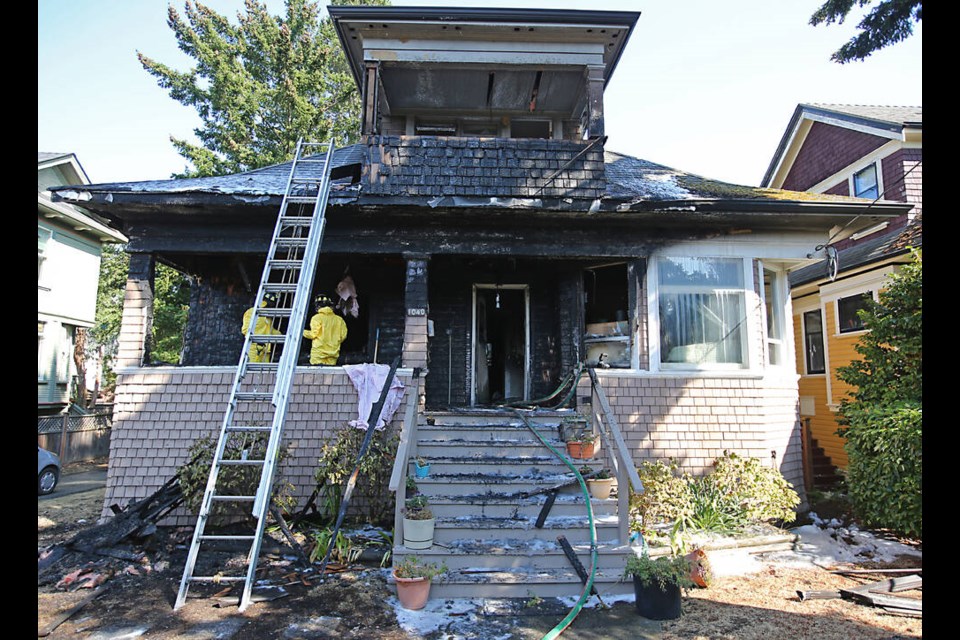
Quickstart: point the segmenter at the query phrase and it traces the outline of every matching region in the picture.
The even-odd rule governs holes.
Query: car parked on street
[[[38,444],[38,495],[45,495],[53,492],[58,483],[61,469],[60,460],[58,456],[42,448]]]

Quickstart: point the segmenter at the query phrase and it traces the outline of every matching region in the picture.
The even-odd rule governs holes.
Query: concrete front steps
[[[409,550],[396,540],[394,562],[414,554],[424,561],[446,563],[449,572],[435,579],[430,597],[528,597],[579,596],[583,585],[558,543],[557,536],[564,535],[585,567],[590,567],[589,529],[584,498],[577,484],[561,489],[541,529],[534,526],[548,495],[528,495],[534,490],[550,488],[573,477],[568,467],[545,447],[513,412],[487,410],[425,413],[418,424],[417,454],[431,464],[430,477],[416,480],[420,491],[428,496],[436,519],[434,545],[428,550]],[[591,499],[598,543],[598,568],[594,583],[601,594],[633,593],[632,582],[621,582],[621,574],[631,549],[618,538],[617,500],[612,498],[605,500]],[[560,452],[567,453],[559,437],[561,418],[573,412],[537,412],[528,413],[540,433]],[[578,467],[585,463],[597,469],[605,465],[600,458],[590,461],[573,461]],[[408,474],[414,477],[414,465],[411,459]]]

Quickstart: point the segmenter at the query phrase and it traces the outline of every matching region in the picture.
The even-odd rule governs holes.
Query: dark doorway
[[[529,349],[528,320],[529,308],[527,287],[522,285],[497,286],[493,285],[475,285],[473,362],[474,380],[472,399],[474,405],[496,404],[508,400],[523,400],[527,398]]]

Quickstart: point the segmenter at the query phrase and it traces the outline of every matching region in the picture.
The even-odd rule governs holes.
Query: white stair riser
[[[430,461],[430,476],[448,477],[460,474],[497,474],[507,476],[527,476],[535,474],[557,474],[572,473],[568,467],[558,460],[520,460],[516,461],[493,457],[494,458],[472,458],[454,461],[444,461],[436,460]],[[408,468],[408,475],[413,476],[419,482],[415,475],[415,464],[411,462]]]
[[[446,441],[420,441],[417,446],[417,455],[424,457],[428,463],[433,458],[456,457],[470,457],[480,455],[489,455],[493,452],[506,452],[514,456],[553,456],[549,449],[538,442],[526,441],[515,439],[511,440],[490,440],[489,442],[452,440]],[[561,453],[565,452],[565,444],[558,442],[552,443]]]
[[[543,529],[536,529],[531,522],[530,528],[511,528],[485,529],[437,524],[434,534],[434,542],[447,543],[457,540],[472,539],[488,542],[506,536],[516,539],[525,540],[540,540],[555,541],[557,536],[563,534],[573,544],[588,544],[590,539],[589,529],[585,523],[574,525],[565,522],[563,527],[551,527],[549,517]],[[619,543],[616,525],[597,526],[597,541],[605,543]]]
[[[507,426],[491,427],[467,427],[460,425],[452,426],[418,426],[417,440],[488,440],[493,443],[502,440],[522,441],[536,444],[539,440],[527,427],[511,427]],[[537,430],[546,440],[553,442],[559,442],[559,436],[556,428],[548,427],[542,427]]]
[[[452,573],[461,569],[472,568],[543,570],[572,568],[568,559],[562,551],[559,550],[535,555],[469,555],[460,553],[454,554],[431,554],[428,558],[422,555],[417,556],[420,560],[438,563],[443,562]],[[615,573],[622,572],[626,564],[627,556],[620,554],[598,554],[598,569]],[[590,552],[581,552],[576,555],[585,568],[589,568],[590,560]],[[401,561],[406,554],[395,553],[395,562]],[[433,549],[442,549],[434,545]]]
[[[543,598],[552,597],[579,596],[583,588],[582,583],[570,581],[532,584],[481,584],[473,583],[459,584],[452,582],[438,582],[431,585],[430,599],[463,598],[529,598],[534,595]],[[595,586],[602,597],[617,595],[634,594],[633,581],[620,582],[616,580],[604,581],[595,581]]]

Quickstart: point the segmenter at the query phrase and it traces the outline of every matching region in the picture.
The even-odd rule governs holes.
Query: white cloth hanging
[[[350,421],[349,425],[365,431],[369,425],[367,421],[373,406],[379,398],[382,387],[391,368],[388,364],[368,364],[348,365],[342,366],[358,393],[358,419]],[[378,422],[375,428],[380,431],[389,423],[400,404],[405,390],[403,382],[395,376],[389,390]]]

